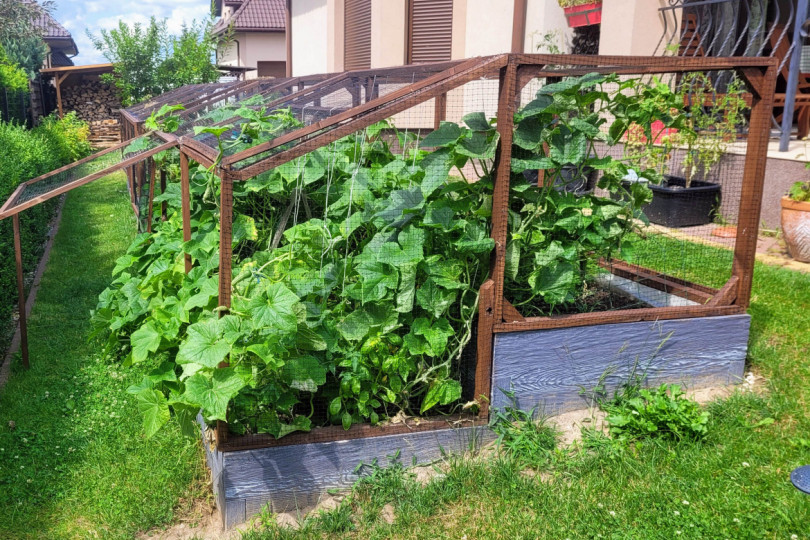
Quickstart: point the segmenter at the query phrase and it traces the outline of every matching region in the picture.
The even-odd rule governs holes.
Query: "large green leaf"
[[[458,400],[461,398],[461,386],[459,382],[455,380],[448,380],[444,379],[434,381],[431,385],[426,395],[419,412],[424,413],[438,404],[446,405]]]
[[[282,373],[285,381],[293,388],[300,391],[313,392],[317,391],[318,387],[326,383],[326,367],[322,365],[315,357],[308,355],[292,357],[285,364],[282,369]]]
[[[450,122],[441,122],[439,128],[433,131],[424,138],[420,143],[420,148],[442,147],[447,146],[456,142],[462,134],[462,130],[457,124]]]
[[[270,328],[280,333],[288,333],[296,331],[297,325],[297,316],[292,308],[300,301],[298,296],[281,283],[272,283],[266,287],[262,293],[252,298],[249,304],[249,312],[255,323]]]
[[[224,359],[230,351],[230,345],[220,336],[218,319],[208,319],[190,325],[187,330],[187,337],[180,346],[177,357],[177,363],[195,363],[210,368],[216,368]]]
[[[487,119],[485,113],[481,112],[472,112],[474,113],[469,113],[462,118],[462,121],[471,129],[475,131],[488,131],[494,128]]]
[[[144,430],[147,438],[151,438],[170,418],[170,413],[167,401],[162,392],[152,389],[142,389],[136,396],[137,404],[139,411],[142,416]]]
[[[161,337],[154,324],[150,321],[144,324],[131,335],[130,341],[132,348],[132,352],[133,362],[141,362],[147,359],[148,355],[157,351],[161,341]]]
[[[185,383],[185,390],[183,397],[186,403],[199,405],[203,410],[206,417],[211,420],[219,420],[226,421],[228,403],[239,391],[245,384],[244,380],[237,374],[233,368],[219,368],[214,371],[212,378],[204,374],[198,373],[188,378]]]
[[[416,295],[418,304],[424,309],[436,317],[439,317],[446,311],[456,298],[456,291],[449,291],[438,286],[432,279],[428,279],[418,290]]]
[[[441,149],[431,153],[423,159],[421,165],[425,171],[425,176],[421,185],[421,190],[426,199],[438,188],[447,181],[450,170],[453,165],[453,156],[449,149]]]

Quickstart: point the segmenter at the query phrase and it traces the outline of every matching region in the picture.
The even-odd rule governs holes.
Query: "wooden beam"
[[[515,307],[505,298],[503,300],[503,318],[505,322],[518,322],[526,320]]]
[[[57,74],[55,77],[55,83],[57,99],[58,112],[61,119],[64,115],[63,114],[63,109],[61,93],[61,83],[68,77],[69,73],[62,75]]]
[[[437,95],[449,91],[470,81],[480,79],[482,74],[499,68],[506,64],[507,55],[499,55],[482,64],[477,62],[470,67],[441,80],[436,81],[417,90],[412,87],[403,88],[413,92],[402,95],[397,91],[362,106],[372,108],[374,110],[356,118],[351,118],[358,108],[348,110],[345,114],[335,115],[326,121],[318,123],[320,126],[310,130],[316,123],[306,128],[307,134],[340,122],[340,125],[309,138],[290,148],[243,169],[229,172],[234,179],[245,180],[309,152],[313,149],[330,143],[376,122],[387,118],[431,99]],[[288,136],[292,140],[305,136],[303,128],[286,136],[282,136],[267,144],[271,144],[284,139],[289,143]],[[390,96],[397,93],[396,100],[389,100]]]
[[[495,177],[492,205],[492,229],[491,234],[495,247],[490,266],[490,275],[494,283],[494,320],[497,324],[503,320],[503,309],[506,247],[508,235],[508,221],[512,142],[513,138],[514,114],[517,107],[517,64],[510,59],[509,63],[501,69],[497,116],[498,120],[497,128],[500,138],[493,167]]]
[[[152,233],[153,211],[153,204],[156,176],[156,168],[154,158],[149,158],[148,162],[150,170],[150,176],[148,198],[147,227],[147,232]]]
[[[739,280],[738,276],[732,276],[729,280],[710,300],[707,305],[713,306],[730,305],[734,304],[736,300],[739,286],[738,282]]]
[[[177,142],[169,142],[138,155],[127,159],[119,163],[101,170],[97,172],[71,182],[33,198],[25,202],[15,206],[6,208],[4,211],[0,211],[0,219],[3,219],[36,205],[86,184],[108,175],[113,172],[130,167],[139,162],[158,153],[173,147],[177,146]]]
[[[30,367],[27,331],[26,308],[26,301],[24,287],[24,281],[22,261],[21,238],[19,214],[14,214],[13,219],[13,229],[16,271],[18,295],[19,324],[20,334],[21,351],[23,366],[27,369]]]
[[[434,106],[434,129],[439,129],[441,122],[446,120],[447,102],[447,95],[448,94],[444,93],[436,96]]]
[[[574,327],[644,321],[669,320],[687,318],[741,314],[746,311],[740,306],[711,306],[699,305],[697,306],[677,306],[671,307],[631,309],[589,313],[583,313],[545,317],[527,317],[523,322],[507,322],[495,323],[493,333],[517,332],[521,331],[545,329]]]
[[[191,240],[190,209],[190,176],[188,158],[185,152],[181,150],[180,155],[181,185],[181,207],[183,226],[183,239],[186,243]],[[191,271],[192,265],[191,257],[189,253],[185,252],[184,258],[185,262],[185,272],[188,273]]]
[[[738,213],[737,234],[731,275],[739,277],[736,303],[744,309],[749,305],[754,269],[765,175],[768,142],[770,135],[774,94],[777,75],[777,66],[772,62],[765,71],[751,110],[747,146]]]
[[[484,418],[488,418],[491,392],[492,364],[494,340],[493,329],[495,321],[494,316],[494,281],[489,279],[482,284],[479,293],[479,301],[476,360],[474,399],[479,401],[480,407],[479,415]]]
[[[476,58],[463,63],[390,93],[380,98],[361,104],[359,90],[354,84],[351,88],[355,91],[351,94],[356,105],[345,113],[341,113],[274,139],[260,144],[223,159],[223,165],[231,164],[256,155],[284,144],[301,138],[344,121],[368,111],[373,110],[430,86],[443,80],[473,68],[487,65],[482,59]],[[498,57],[505,61],[505,54]]]
[[[615,275],[641,284],[645,286],[695,302],[705,304],[710,301],[717,291],[712,289],[699,289],[681,280],[677,280],[658,272],[641,267],[628,264],[622,261],[615,260],[609,261],[600,260],[599,265]]]

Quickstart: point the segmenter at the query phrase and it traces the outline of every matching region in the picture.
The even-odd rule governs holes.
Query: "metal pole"
[[[792,50],[790,60],[786,93],[784,110],[782,120],[779,151],[784,152],[788,150],[795,106],[795,98],[798,85],[798,81],[802,48],[802,27],[807,17],[808,7],[808,0],[798,0],[798,4],[794,24],[792,42]]]
[[[15,254],[18,295],[19,323],[20,333],[20,341],[23,365],[27,370],[29,367],[29,358],[26,317],[26,301],[24,287],[21,247],[20,228],[19,213],[13,215],[13,230]]]

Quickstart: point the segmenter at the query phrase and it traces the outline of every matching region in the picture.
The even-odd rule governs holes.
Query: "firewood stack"
[[[114,86],[105,84],[99,81],[84,81],[76,85],[64,87],[62,91],[63,111],[75,111],[80,119],[84,120],[90,124],[90,141],[93,146],[102,148],[114,145],[120,141],[120,126],[118,118],[118,111],[121,107],[120,99]]]

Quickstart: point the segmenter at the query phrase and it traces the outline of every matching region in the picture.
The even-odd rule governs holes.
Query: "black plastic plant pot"
[[[689,188],[685,187],[686,182],[684,178],[666,175],[663,184],[648,184],[653,193],[653,200],[641,209],[651,223],[665,226],[671,228],[678,228],[703,225],[711,223],[719,206],[721,193],[721,186],[715,183],[693,180]],[[623,185],[629,189],[630,182],[624,181]]]
[[[585,167],[581,174],[577,175],[578,171],[578,167],[574,165],[568,165],[561,167],[560,174],[555,176],[555,189],[561,192],[572,193],[579,196],[594,192],[597,174],[595,170],[589,167]],[[526,170],[523,174],[527,181],[533,184],[537,184],[538,180],[538,170]]]

